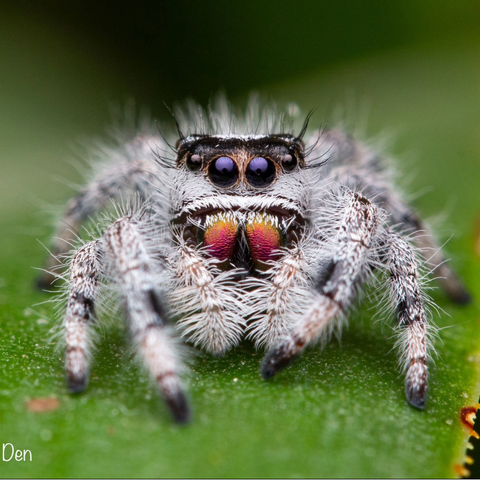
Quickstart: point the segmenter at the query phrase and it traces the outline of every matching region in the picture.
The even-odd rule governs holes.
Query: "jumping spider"
[[[406,374],[405,387],[407,400],[415,407],[424,408],[426,400],[431,328],[419,270],[428,262],[429,270],[435,270],[446,293],[459,304],[468,301],[468,294],[455,274],[445,263],[441,250],[411,207],[395,189],[390,171],[375,151],[338,130],[319,131],[306,135],[308,120],[299,134],[285,131],[283,117],[268,108],[262,109],[252,100],[245,114],[235,115],[224,100],[207,113],[194,104],[176,116],[178,135],[172,143],[150,126],[127,143],[121,137],[116,148],[102,148],[96,155],[100,167],[90,183],[71,200],[58,229],[48,270],[39,281],[44,285],[51,284],[53,263],[66,254],[75,230],[115,199],[136,195],[140,200],[138,208],[117,216],[97,239],[84,244],[70,255],[66,307],[63,323],[66,346],[66,370],[69,392],[83,392],[88,382],[92,330],[96,322],[95,307],[102,286],[109,282],[117,288],[134,344],[177,422],[187,422],[190,416],[180,377],[181,366],[175,334],[216,355],[221,355],[245,337],[267,350],[260,372],[265,380],[284,368],[311,343],[327,339],[342,324],[361,288],[375,278],[384,278],[385,302],[395,312],[401,364]]]

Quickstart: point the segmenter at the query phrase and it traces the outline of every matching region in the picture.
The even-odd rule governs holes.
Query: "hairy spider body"
[[[114,283],[120,295],[131,335],[141,358],[162,393],[176,421],[187,422],[190,411],[182,388],[178,336],[218,356],[246,337],[268,351],[260,369],[264,378],[272,377],[315,341],[326,340],[342,324],[363,285],[379,277],[385,277],[386,303],[395,312],[401,363],[406,375],[405,385],[407,400],[418,409],[425,406],[432,333],[420,271],[429,256],[429,269],[436,269],[447,294],[458,303],[468,301],[468,294],[452,270],[445,264],[440,249],[414,212],[395,189],[390,172],[372,149],[337,130],[306,134],[306,125],[298,136],[282,131],[283,117],[268,109],[262,111],[253,99],[245,115],[235,116],[224,100],[206,115],[199,106],[191,105],[187,113],[179,113],[179,137],[170,159],[168,142],[151,129],[96,155],[103,164],[90,183],[70,202],[53,244],[54,260],[65,254],[73,233],[88,218],[104,208],[109,200],[136,194],[141,200],[137,208],[120,216],[107,226],[103,234],[71,253],[64,324],[68,389],[72,392],[83,391],[88,381],[92,329],[96,321],[95,308],[103,283]],[[40,279],[43,285],[51,283],[49,271]]]

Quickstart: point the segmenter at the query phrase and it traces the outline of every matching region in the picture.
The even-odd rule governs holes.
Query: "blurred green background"
[[[0,477],[164,476],[169,477],[453,477],[469,436],[457,420],[460,407],[478,401],[479,313],[476,303],[464,308],[453,306],[436,290],[432,296],[447,313],[435,321],[442,328],[437,346],[440,355],[433,368],[430,404],[425,412],[414,411],[405,402],[389,327],[372,321],[374,310],[360,309],[340,343],[333,341],[321,355],[313,349],[274,382],[261,382],[258,372],[260,356],[248,344],[218,360],[201,354],[193,361],[190,387],[196,416],[192,425],[182,429],[172,425],[144,374],[136,368],[122,328],[110,327],[101,341],[88,393],[77,398],[65,394],[60,354],[49,340],[55,316],[51,304],[32,306],[50,297],[32,289],[36,268],[42,265],[46,250],[36,239],[48,244],[52,221],[45,213],[51,204],[60,205],[72,194],[70,185],[82,179],[70,160],[84,139],[101,136],[110,119],[111,105],[122,106],[130,99],[149,109],[160,125],[170,120],[167,105],[192,97],[204,103],[221,89],[240,106],[252,88],[282,102],[296,101],[305,113],[316,107],[312,125],[332,125],[339,114],[351,125],[360,124],[367,136],[393,132],[396,139],[389,151],[399,157],[401,183],[410,180],[409,191],[425,193],[414,202],[423,216],[442,215],[439,232],[449,241],[447,251],[476,299],[480,293],[480,265],[475,248],[480,212],[480,2],[463,0],[352,1],[160,1],[112,2],[74,1],[0,2],[0,441],[33,451],[33,463],[0,462]],[[29,412],[24,403],[30,398],[57,396],[61,406],[52,413]]]

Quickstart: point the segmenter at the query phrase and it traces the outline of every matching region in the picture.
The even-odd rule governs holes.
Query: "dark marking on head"
[[[262,157],[271,159],[280,165],[283,159],[286,155],[290,155],[295,158],[300,166],[305,166],[305,149],[303,141],[301,139],[288,134],[274,134],[263,136],[236,136],[228,137],[205,135],[191,135],[178,141],[177,165],[184,163],[190,157],[194,155],[200,156],[203,160],[203,168],[206,168],[212,159],[224,156],[228,156],[234,159],[241,153],[246,153],[252,159],[255,157]]]

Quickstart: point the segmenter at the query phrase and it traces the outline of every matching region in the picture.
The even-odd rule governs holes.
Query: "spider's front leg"
[[[165,271],[158,265],[159,261],[150,254],[137,223],[128,217],[116,221],[107,231],[104,238],[106,253],[112,264],[113,272],[117,277],[118,285],[125,304],[125,308],[130,331],[139,353],[151,376],[157,384],[173,416],[178,423],[187,423],[190,418],[190,412],[179,375],[181,369],[175,342],[166,327],[166,316],[157,285],[159,281],[167,276]]]
[[[369,265],[378,225],[378,213],[376,208],[370,201],[358,194],[349,191],[341,203],[345,202],[339,227],[331,248],[334,249],[330,260],[324,268],[315,286],[316,290],[312,304],[303,315],[294,323],[285,339],[277,346],[268,352],[262,364],[261,370],[263,378],[269,378],[288,365],[310,343],[323,336],[329,335],[333,327],[333,322],[346,312],[355,299],[358,288],[367,275],[371,273]],[[320,270],[320,265],[316,264],[312,267]]]

